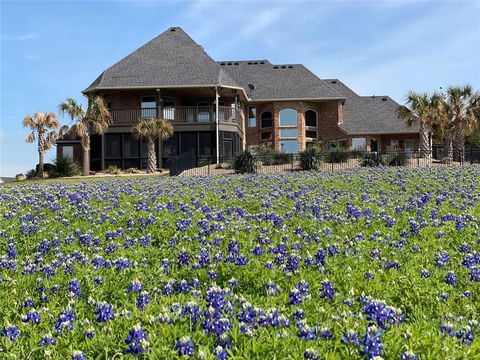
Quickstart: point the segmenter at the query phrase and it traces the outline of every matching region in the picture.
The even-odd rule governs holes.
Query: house
[[[319,139],[326,141],[329,147],[363,148],[375,151],[391,149],[418,148],[418,129],[408,127],[396,117],[395,109],[399,105],[389,97],[367,97],[359,96],[338,80],[322,80],[301,64],[274,65],[267,60],[233,61],[215,61],[187,34],[179,27],[172,27],[101,73],[95,81],[82,92],[93,93],[102,96],[112,115],[112,122],[105,136],[92,135],[90,156],[91,170],[101,170],[113,164],[121,168],[146,167],[146,144],[132,137],[130,129],[140,118],[162,118],[172,122],[174,129],[174,136],[156,144],[158,167],[167,167],[172,158],[181,155],[187,158],[209,157],[217,161],[231,158],[242,150],[264,144],[289,153],[298,153]],[[82,154],[78,140],[64,138],[57,143],[57,155],[70,155],[81,164]]]

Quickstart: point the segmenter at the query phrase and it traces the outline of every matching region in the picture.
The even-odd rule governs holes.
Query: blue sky
[[[0,176],[11,176],[34,167],[38,158],[35,146],[23,141],[29,131],[21,126],[22,117],[35,111],[56,111],[59,103],[69,96],[82,100],[81,90],[85,88],[105,69],[171,26],[180,26],[216,60],[268,59],[274,63],[303,63],[322,78],[340,78],[361,95],[388,94],[400,102],[408,89],[423,91],[467,82],[480,89],[480,1],[474,1],[251,1],[235,2],[231,1],[175,2],[134,1],[74,2],[69,1],[35,2],[1,0],[1,9]],[[46,155],[47,162],[55,158],[54,150]]]

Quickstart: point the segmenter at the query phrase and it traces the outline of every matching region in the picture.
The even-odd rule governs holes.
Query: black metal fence
[[[480,164],[480,149],[467,149],[463,151],[455,150],[449,153],[439,148],[425,152],[415,151],[408,152],[402,151],[389,152],[383,153],[359,151],[334,151],[315,154],[316,171],[332,171],[363,167],[390,166],[422,167],[452,164],[462,165],[467,164]],[[196,157],[191,154],[186,154],[180,156],[168,158],[166,162],[169,168],[171,176],[205,176],[237,173],[234,167],[235,157],[220,157],[217,162],[216,157]],[[272,155],[254,155],[256,165],[256,173],[262,174],[301,171],[306,169],[302,165],[301,154],[293,154],[279,153]]]

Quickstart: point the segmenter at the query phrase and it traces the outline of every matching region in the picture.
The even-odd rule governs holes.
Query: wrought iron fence
[[[450,164],[462,165],[467,164],[480,164],[480,149],[467,149],[463,151],[455,150],[449,155],[438,149],[426,152],[412,151],[400,151],[380,153],[376,152],[354,151],[335,151],[318,153],[315,155],[316,171],[332,171],[365,167],[390,166],[418,167],[435,166]],[[230,174],[237,173],[234,167],[235,157],[220,157],[217,162],[216,157],[197,157],[191,154],[185,154],[180,156],[168,158],[166,163],[169,168],[171,176],[192,176],[196,175],[203,176]],[[256,166],[256,173],[260,174],[290,172],[306,170],[301,160],[301,154],[293,154],[280,153],[266,156],[254,155]]]

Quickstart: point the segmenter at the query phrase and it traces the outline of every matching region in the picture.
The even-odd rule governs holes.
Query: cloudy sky
[[[21,127],[23,117],[36,111],[56,111],[59,103],[67,97],[82,99],[81,90],[85,88],[106,68],[171,26],[180,26],[216,60],[268,59],[273,63],[303,63],[322,78],[339,78],[362,95],[389,95],[400,102],[408,89],[427,91],[451,84],[469,83],[480,89],[480,1],[241,1],[179,1],[175,2],[133,1],[76,2],[70,1],[34,2],[1,0],[1,50],[0,176],[11,176],[34,167],[38,157],[35,146],[24,142],[28,130]],[[46,161],[53,161],[55,154],[51,150],[46,157]]]

